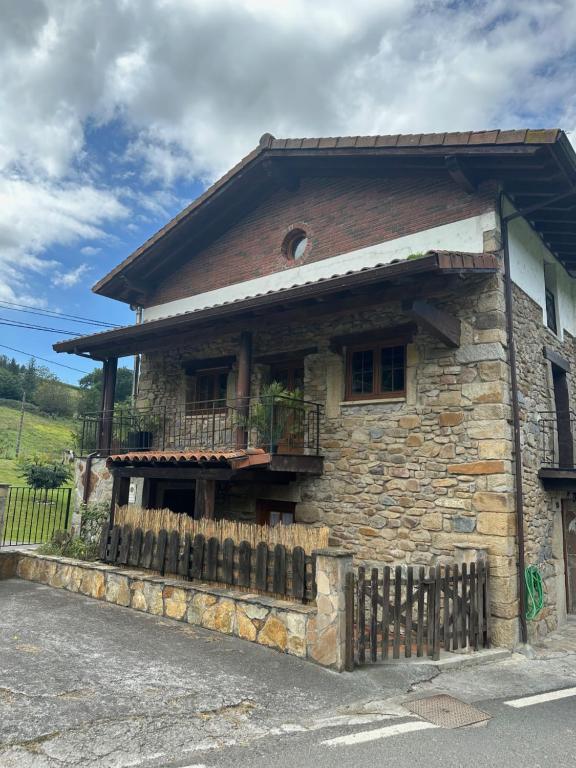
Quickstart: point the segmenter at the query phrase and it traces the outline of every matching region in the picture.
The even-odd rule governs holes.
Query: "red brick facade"
[[[255,207],[252,212],[200,253],[193,255],[188,262],[167,277],[147,299],[146,307],[190,296],[290,268],[295,265],[282,254],[282,242],[291,226],[305,227],[310,239],[304,258],[298,264],[308,263],[483,213],[494,208],[494,191],[485,189],[474,195],[469,195],[446,177],[376,178],[303,178],[298,192],[279,190]]]

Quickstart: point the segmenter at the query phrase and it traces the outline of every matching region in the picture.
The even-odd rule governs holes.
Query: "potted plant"
[[[292,435],[301,432],[301,420],[296,415],[302,411],[302,401],[300,392],[286,390],[283,385],[275,380],[262,388],[258,400],[252,403],[245,424],[246,428],[255,432],[258,447],[266,448],[271,453],[277,453],[280,441],[289,440]]]

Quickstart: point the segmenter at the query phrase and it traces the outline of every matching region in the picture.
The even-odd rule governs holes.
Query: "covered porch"
[[[114,502],[123,503],[129,496],[130,479],[141,481],[140,502],[155,506],[181,491],[194,499],[194,515],[227,515],[231,508],[222,498],[232,486],[237,499],[252,495],[251,520],[294,520],[295,505],[309,498],[330,499],[329,478],[324,482],[324,456],[329,453],[332,473],[336,460],[341,474],[348,431],[377,405],[385,419],[396,408],[414,408],[416,365],[411,357],[415,338],[421,334],[439,349],[455,349],[460,345],[461,322],[451,311],[453,296],[474,291],[499,270],[498,258],[491,254],[432,252],[316,281],[58,344],[57,351],[80,354],[104,361],[104,384],[101,410],[84,417],[81,429],[82,453],[108,457],[108,466],[114,477]],[[133,408],[113,407],[117,357],[141,353],[144,372]],[[364,369],[367,353],[375,370],[367,376]],[[266,388],[271,381],[283,385],[280,394]],[[293,492],[296,486],[307,489],[305,495]]]

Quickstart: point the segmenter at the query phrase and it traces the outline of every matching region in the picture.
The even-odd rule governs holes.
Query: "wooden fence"
[[[254,590],[306,602],[315,599],[315,559],[300,547],[289,550],[280,543],[270,548],[266,542],[261,542],[254,548],[246,540],[238,543],[229,538],[221,542],[215,537],[206,539],[202,534],[180,536],[178,532],[161,530],[157,534],[127,525],[111,527],[104,525],[100,542],[100,558],[103,562],[153,570],[163,575],[170,575],[189,580],[200,580]]]
[[[397,566],[392,570],[388,565],[383,569],[372,568],[369,575],[363,567],[347,575],[346,589],[347,631],[346,668],[350,670],[356,665],[388,659],[410,658],[414,654],[419,657],[426,655],[435,660],[439,658],[441,648],[450,651],[469,647],[475,650],[490,647],[490,606],[487,564],[481,560],[472,564],[437,566],[429,569]]]

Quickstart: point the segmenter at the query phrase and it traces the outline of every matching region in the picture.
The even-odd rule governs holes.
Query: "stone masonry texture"
[[[353,562],[347,553],[324,550],[319,555],[317,565],[319,592],[316,604],[305,605],[261,595],[205,585],[201,583],[167,579],[149,572],[119,568],[107,565],[38,554],[33,552],[0,553],[0,578],[17,577],[74,592],[103,601],[199,626],[266,646],[273,650],[296,656],[339,671],[344,669],[344,579]]]

